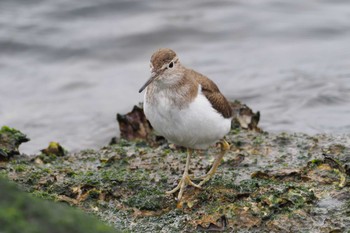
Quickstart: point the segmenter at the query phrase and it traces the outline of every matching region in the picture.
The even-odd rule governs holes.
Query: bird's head
[[[175,80],[168,80],[171,78],[176,77],[176,74],[180,74],[179,73],[181,66],[181,65],[178,58],[176,54],[173,50],[166,48],[162,48],[155,52],[151,57],[150,64],[150,68],[151,76],[145,84],[140,88],[139,93],[140,93],[150,84],[155,81],[159,81],[165,83],[170,83],[173,81],[177,81]]]

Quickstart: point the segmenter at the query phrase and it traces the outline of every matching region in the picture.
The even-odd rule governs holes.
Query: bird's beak
[[[158,75],[156,72],[152,72],[151,75],[151,76],[144,85],[140,88],[139,93],[140,93],[152,82],[153,82]]]

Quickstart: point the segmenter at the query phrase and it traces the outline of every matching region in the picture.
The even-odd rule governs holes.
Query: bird
[[[200,189],[208,181],[212,178],[221,162],[224,155],[230,149],[230,145],[223,137],[230,132],[233,115],[233,111],[228,101],[220,91],[216,84],[206,76],[182,65],[176,53],[172,50],[168,48],[162,48],[154,52],[150,60],[150,77],[139,90],[140,93],[145,90],[143,107],[145,115],[156,132],[164,137],[170,142],[183,147],[187,148],[187,157],[184,172],[177,186],[166,193],[171,194],[178,192],[177,200],[180,201],[187,186],[193,186]],[[190,159],[194,149],[205,149],[219,141],[221,145],[221,151],[216,157],[211,168],[204,176],[200,177],[201,181],[197,184],[191,180],[189,172]]]

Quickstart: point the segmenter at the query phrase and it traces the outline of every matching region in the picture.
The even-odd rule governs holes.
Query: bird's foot
[[[201,177],[200,176],[201,182],[197,185],[201,186],[203,185],[211,179],[214,175],[216,171],[216,170],[212,171],[209,172],[205,175]]]
[[[200,187],[211,179],[214,175],[216,171],[216,168],[215,170],[211,170],[206,174],[202,176],[196,177],[193,175],[190,176],[190,179],[193,180],[200,181],[198,185],[199,187],[200,185]]]
[[[197,185],[201,186],[207,182],[213,177],[216,172],[218,167],[220,164],[222,159],[226,152],[226,151],[230,149],[230,146],[225,139],[220,142],[221,144],[221,151],[220,153],[215,160],[211,168],[207,174],[203,176],[197,177],[190,176],[194,180],[201,180],[199,184]]]
[[[166,192],[166,194],[172,194],[179,190],[178,196],[178,200],[181,200],[184,191],[187,185],[193,186],[200,189],[201,187],[200,185],[196,184],[191,180],[189,175],[188,174],[184,174],[182,178],[178,184],[175,188],[171,190]]]

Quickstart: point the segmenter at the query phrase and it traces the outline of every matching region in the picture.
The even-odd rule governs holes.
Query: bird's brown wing
[[[197,72],[192,70],[188,70],[195,79],[201,86],[202,88],[202,92],[206,97],[209,101],[213,107],[215,109],[225,118],[231,118],[233,114],[232,109],[229,103],[225,97],[224,97],[215,83],[211,80],[205,76]]]

